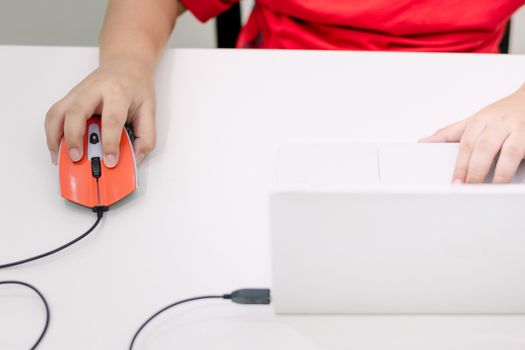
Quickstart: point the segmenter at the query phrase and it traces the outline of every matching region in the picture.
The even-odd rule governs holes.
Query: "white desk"
[[[141,188],[138,193],[111,210],[93,236],[73,248],[50,259],[0,273],[0,280],[15,278],[34,283],[48,296],[52,310],[51,328],[40,349],[126,349],[134,331],[143,320],[161,306],[181,298],[207,293],[224,293],[239,287],[271,285],[267,197],[272,178],[271,169],[273,153],[280,144],[291,141],[340,140],[406,141],[416,139],[449,122],[468,116],[484,105],[515,90],[525,79],[525,57],[511,56],[303,52],[179,50],[167,52],[158,72],[158,147],[140,169]],[[145,330],[136,349],[441,349],[523,349],[525,345],[525,317],[485,316],[421,316],[275,317],[270,307],[243,307],[224,301],[207,301],[174,309]],[[84,231],[94,220],[94,214],[66,202],[58,196],[57,169],[50,165],[43,132],[43,118],[49,106],[97,65],[96,49],[0,47],[0,90],[2,119],[0,173],[1,195],[0,261],[9,261],[52,248]],[[17,297],[28,293],[4,289],[0,294],[0,330],[0,349],[27,349],[40,329],[44,316],[36,299]]]

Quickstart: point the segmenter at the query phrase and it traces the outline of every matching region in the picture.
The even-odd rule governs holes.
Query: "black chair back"
[[[510,20],[507,24],[505,33],[499,46],[500,52],[505,54],[509,53],[510,35],[511,26],[511,22]]]
[[[217,36],[217,48],[235,48],[237,39],[239,35],[241,27],[241,14],[240,7],[239,3],[235,3],[232,7],[218,16],[216,20]]]

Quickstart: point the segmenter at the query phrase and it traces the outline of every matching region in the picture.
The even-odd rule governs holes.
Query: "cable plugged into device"
[[[92,210],[94,212],[97,214],[97,218],[102,218],[105,212],[106,212],[110,209],[109,208],[108,206],[95,206],[97,207],[93,207]]]
[[[224,299],[228,299],[235,303],[242,304],[271,304],[270,289],[240,289],[235,291],[230,294],[227,294],[223,296]]]
[[[134,335],[130,344],[129,350],[133,350],[134,345],[139,335],[146,326],[154,319],[162,313],[173,307],[186,303],[199,300],[212,299],[226,299],[238,304],[251,305],[267,305],[271,303],[271,294],[270,289],[239,289],[229,294],[217,295],[210,295],[194,297],[178,301],[167,306],[158,311],[148,318],[139,328]]]

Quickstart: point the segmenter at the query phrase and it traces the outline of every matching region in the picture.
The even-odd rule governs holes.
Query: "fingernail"
[[[116,165],[116,157],[112,154],[109,154],[105,155],[103,160],[105,165],[108,167],[112,168],[113,167]]]
[[[74,148],[71,148],[69,151],[70,158],[75,162],[80,160],[81,156],[81,155],[78,149]]]
[[[458,178],[457,178],[453,180],[453,184],[462,184],[464,183],[463,180],[462,180]]]
[[[51,161],[53,165],[57,165],[58,158],[57,154],[58,153],[54,151],[50,151],[50,153]]]
[[[139,153],[136,157],[136,159],[137,165],[141,164],[144,158],[145,157],[143,153]]]

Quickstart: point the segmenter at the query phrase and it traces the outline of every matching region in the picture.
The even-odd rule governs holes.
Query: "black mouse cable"
[[[104,214],[109,208],[105,206],[98,206],[91,209],[97,214],[97,218],[94,224],[85,232],[76,238],[69,242],[59,247],[52,250],[35,256],[12,262],[0,265],[0,269],[4,269],[16,266],[25,264],[30,262],[44,258],[59,252],[71,246],[80,241],[86,237],[97,227],[101,220]]]
[[[36,293],[41,300],[45,308],[46,315],[44,327],[40,335],[37,340],[34,344],[30,349],[32,350],[36,349],[43,339],[47,332],[49,326],[50,320],[50,309],[47,301],[45,297],[37,288],[30,284],[26,282],[14,280],[6,280],[4,281],[0,281],[0,285],[17,285],[25,287],[31,289],[35,293]]]
[[[145,321],[142,324],[135,333],[130,343],[129,350],[133,350],[134,345],[139,335],[146,326],[155,318],[167,310],[179,305],[199,300],[212,299],[226,299],[239,304],[258,304],[267,305],[271,303],[270,289],[239,289],[229,294],[217,295],[208,295],[189,298],[175,302],[161,309],[152,315]]]

